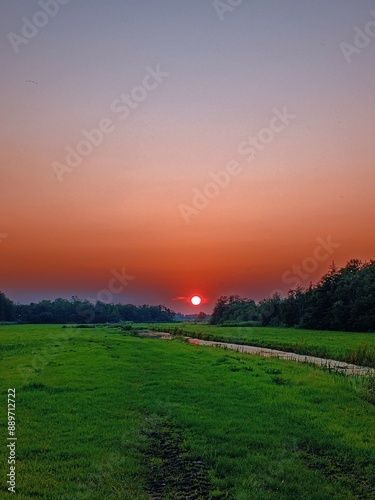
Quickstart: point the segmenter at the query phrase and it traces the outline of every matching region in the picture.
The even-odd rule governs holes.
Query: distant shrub
[[[121,327],[123,331],[131,331],[132,329],[132,325],[128,324],[126,325],[125,325]]]
[[[217,326],[222,327],[258,327],[262,326],[260,321],[246,321],[242,322],[230,321],[226,321],[222,323],[217,325]]]
[[[349,363],[356,364],[356,365],[370,367],[375,368],[375,349],[370,349],[366,343],[364,346],[358,346],[356,350],[347,351],[344,356],[344,360]]]

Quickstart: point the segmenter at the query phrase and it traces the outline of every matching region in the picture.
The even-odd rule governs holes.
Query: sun
[[[201,297],[200,297],[196,295],[191,298],[191,304],[195,306],[196,306],[200,305],[202,301]]]

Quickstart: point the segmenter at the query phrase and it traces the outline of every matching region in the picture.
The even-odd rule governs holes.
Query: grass
[[[58,499],[147,499],[151,492],[161,494],[163,498],[182,499],[196,493],[196,498],[267,499],[375,499],[374,405],[370,403],[368,382],[360,378],[334,375],[309,366],[272,358],[264,358],[197,346],[174,340],[140,338],[114,328],[64,329],[59,326],[0,326],[1,384],[0,427],[4,444],[7,436],[6,401],[8,387],[16,387],[17,453],[17,498],[23,500],[33,498]],[[0,456],[2,470],[8,470],[5,444]],[[4,473],[0,488],[0,496],[6,497]]]
[[[186,324],[156,325],[152,328],[168,331],[172,333],[194,337],[206,340],[220,341],[241,344],[247,344],[261,347],[272,348],[304,355],[335,359],[363,366],[375,368],[375,333],[361,333],[322,331],[272,327],[224,327],[205,325]]]

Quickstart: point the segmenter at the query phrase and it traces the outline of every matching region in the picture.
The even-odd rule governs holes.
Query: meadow
[[[365,333],[332,331],[307,330],[295,328],[265,327],[246,327],[214,326],[202,324],[185,323],[181,324],[155,325],[154,329],[181,335],[185,335],[202,339],[252,345],[261,347],[272,348],[304,355],[308,355],[334,359],[363,366],[375,368],[375,333]]]
[[[158,498],[173,499],[199,498],[258,499],[375,499],[375,409],[371,381],[329,373],[308,365],[191,345],[178,338],[167,340],[136,337],[133,332],[111,327],[81,328],[63,328],[59,325],[0,325],[1,390],[0,421],[3,449],[0,454],[2,475],[0,487],[1,498],[6,498],[7,451],[6,447],[7,427],[6,409],[8,388],[16,388],[16,472],[17,498],[22,500],[36,498],[71,500],[76,499],[136,499]]]

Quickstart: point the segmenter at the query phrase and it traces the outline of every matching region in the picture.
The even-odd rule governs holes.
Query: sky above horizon
[[[28,302],[59,297],[110,298],[114,302],[163,304],[183,313],[210,311],[219,295],[238,294],[258,300],[277,291],[285,293],[299,282],[304,287],[324,274],[333,260],[340,266],[352,258],[375,259],[374,212],[374,116],[375,0],[292,1],[132,0],[65,0],[66,5],[46,0],[3,0],[0,24],[1,102],[0,289],[15,301]],[[202,295],[204,304],[195,309],[187,301],[194,294]]]

